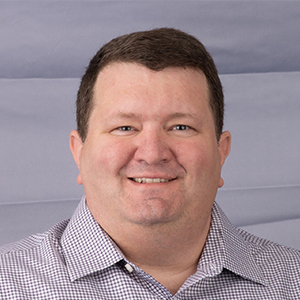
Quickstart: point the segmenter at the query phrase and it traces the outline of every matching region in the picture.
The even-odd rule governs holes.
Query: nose
[[[142,162],[143,161],[149,165],[153,165],[161,163],[166,163],[170,161],[173,156],[167,134],[162,131],[158,130],[149,129],[147,130],[143,130],[136,139],[136,150],[134,156],[135,160]]]

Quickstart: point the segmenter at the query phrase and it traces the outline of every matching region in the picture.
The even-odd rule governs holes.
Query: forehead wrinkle
[[[132,112],[128,112],[118,111],[116,112],[111,115],[107,117],[112,118],[130,119],[139,119],[141,116],[141,114],[134,113]]]
[[[199,118],[194,114],[192,113],[188,113],[176,112],[165,116],[160,116],[162,115],[157,114],[154,119],[156,120],[169,121],[175,119],[179,119],[188,118],[198,122]],[[116,111],[111,115],[107,116],[107,119],[113,120],[114,119],[119,119],[138,120],[142,120],[144,116],[142,115],[144,114],[131,112]]]
[[[190,113],[186,113],[176,112],[171,114],[167,117],[170,119],[183,118],[188,118],[186,117],[190,118],[198,120],[198,119],[195,114]]]

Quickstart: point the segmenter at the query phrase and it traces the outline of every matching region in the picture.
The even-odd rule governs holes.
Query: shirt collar
[[[71,281],[74,281],[89,274],[105,269],[123,260],[127,260],[117,246],[94,219],[86,204],[85,197],[83,197],[64,232],[61,241],[64,256]],[[238,229],[231,224],[219,206],[215,202],[212,212],[212,219],[210,231],[198,265],[197,274],[202,273],[201,277],[210,276],[215,276],[221,273],[224,268],[242,277],[264,285],[267,284],[260,267],[255,260],[250,248]]]
[[[118,249],[118,248],[108,235],[104,231],[92,216],[86,204],[85,197],[83,197],[64,232],[61,241],[62,248],[67,268],[71,281],[75,281],[77,279],[92,273],[102,270],[111,266],[124,259],[124,257]]]
[[[260,284],[267,285],[267,283],[260,266],[255,259],[254,253],[252,253],[251,248],[249,244],[242,235],[242,231],[234,226],[233,226],[216,202],[212,211],[212,222],[209,235],[202,255],[203,259],[213,261],[212,268],[215,273],[220,273],[224,268],[246,279],[256,282]],[[213,256],[209,253],[214,253],[214,258]],[[199,263],[201,262],[202,258],[201,258]]]

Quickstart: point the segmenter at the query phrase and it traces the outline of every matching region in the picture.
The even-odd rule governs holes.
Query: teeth
[[[168,182],[171,180],[167,180],[162,178],[132,178],[133,180],[134,181],[138,183],[161,183]]]

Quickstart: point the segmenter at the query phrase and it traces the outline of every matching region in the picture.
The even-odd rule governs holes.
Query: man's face
[[[141,65],[130,63],[113,63],[100,72],[94,91],[94,107],[90,117],[87,137],[83,144],[75,131],[71,135],[71,149],[80,171],[77,181],[84,186],[87,204],[97,221],[107,227],[113,224],[123,225],[127,223],[146,226],[165,223],[193,222],[200,218],[210,216],[211,209],[218,187],[224,184],[220,176],[222,165],[230,149],[230,136],[228,132],[223,133],[218,145],[216,138],[214,123],[208,100],[208,89],[205,76],[201,72],[187,68],[167,68],[162,71],[153,71]]]

